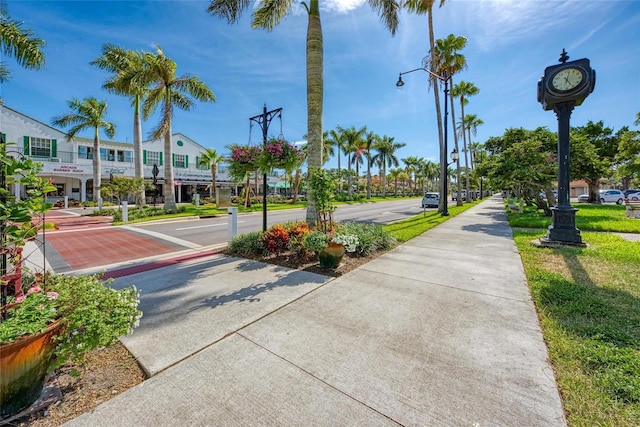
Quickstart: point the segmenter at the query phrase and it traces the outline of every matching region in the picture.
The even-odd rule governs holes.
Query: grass
[[[481,201],[477,200],[473,202],[466,203],[461,206],[452,205],[448,207],[449,216],[442,216],[438,211],[431,211],[391,224],[385,225],[384,228],[397,238],[398,242],[405,242],[421,234],[443,222],[452,216],[455,216],[474,206]]]
[[[581,230],[615,232],[621,232],[640,233],[640,221],[630,219],[625,217],[625,207],[617,205],[598,205],[580,204],[575,206],[578,210],[576,213],[576,227]],[[510,226],[515,227],[546,228],[551,224],[551,217],[545,217],[540,210],[537,210],[535,206],[525,206],[522,213],[509,213]]]
[[[509,214],[509,221],[514,226],[535,228],[530,230],[515,230],[514,235],[523,263],[561,393],[569,426],[640,426],[640,241],[628,241],[617,235],[603,232],[640,232],[640,220],[625,218],[623,206],[579,206],[576,223],[588,248],[538,248],[530,242],[545,235],[545,220],[541,213],[527,209],[521,214]]]

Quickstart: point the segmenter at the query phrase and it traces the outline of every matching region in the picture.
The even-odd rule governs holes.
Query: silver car
[[[607,190],[599,190],[600,203],[615,203],[622,206],[625,197],[623,191],[614,189]],[[583,194],[578,197],[578,202],[587,202],[589,199],[589,194]]]
[[[422,208],[435,207],[436,209],[439,205],[440,198],[439,197],[439,193],[435,192],[428,192],[423,196],[422,203]]]

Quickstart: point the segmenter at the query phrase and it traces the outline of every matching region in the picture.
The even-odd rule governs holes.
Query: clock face
[[[567,92],[572,90],[579,86],[582,82],[584,78],[584,73],[580,68],[566,68],[558,72],[551,78],[550,83],[550,88],[555,92]]]

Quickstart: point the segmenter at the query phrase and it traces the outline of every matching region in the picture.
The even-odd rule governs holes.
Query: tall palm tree
[[[80,132],[87,129],[92,129],[94,132],[93,151],[92,155],[93,161],[93,199],[97,204],[99,208],[102,208],[102,200],[100,192],[101,188],[101,167],[99,131],[102,129],[109,138],[115,137],[115,125],[105,120],[107,109],[107,105],[106,101],[99,101],[94,97],[88,97],[81,101],[75,98],[67,102],[70,112],[65,115],[55,117],[52,121],[52,125],[64,127],[71,126],[67,134],[67,140],[70,141]]]
[[[459,98],[461,107],[461,119],[463,131],[462,133],[463,139],[463,143],[465,158],[466,191],[469,196],[470,193],[469,168],[469,153],[467,149],[467,142],[466,133],[464,132],[465,114],[464,107],[468,101],[468,97],[479,94],[479,90],[473,83],[462,80],[452,88],[452,96],[458,98]]]
[[[366,198],[371,199],[372,182],[371,171],[371,167],[373,156],[372,152],[376,144],[380,140],[380,136],[371,131],[369,131],[364,138],[364,153],[367,160],[367,175],[366,190],[367,194]]]
[[[338,176],[341,177],[341,153],[346,154],[346,148],[345,141],[343,133],[336,129],[332,129],[324,134],[323,139],[323,147],[326,145],[335,148],[334,154],[338,153],[337,154],[337,161]],[[339,192],[342,192],[342,180],[340,177],[339,182]]]
[[[141,103],[148,89],[149,81],[140,81],[144,66],[144,53],[139,51],[131,51],[112,44],[103,44],[102,49],[102,54],[95,60],[89,63],[113,74],[106,80],[102,87],[109,92],[130,97],[132,106],[134,110],[133,125],[134,175],[137,179],[144,179],[143,164],[142,131],[140,112]],[[144,188],[136,194],[136,204],[145,205]]]
[[[389,172],[389,177],[393,179],[394,181],[394,196],[397,196],[398,178],[399,180],[400,175],[404,173],[402,169],[396,168],[392,168]]]
[[[164,211],[177,211],[175,196],[171,141],[172,133],[173,107],[177,107],[188,112],[194,105],[193,99],[204,102],[216,102],[215,96],[209,87],[196,76],[186,74],[180,77],[176,76],[176,63],[165,55],[160,46],[156,46],[156,54],[144,52],[144,66],[138,80],[145,82],[151,82],[149,91],[142,107],[143,116],[146,120],[160,104],[162,111],[161,121],[152,132],[153,139],[164,137]]]
[[[377,152],[372,158],[373,161],[381,165],[381,172],[380,172],[382,183],[382,197],[386,197],[386,170],[387,166],[392,167],[396,167],[400,164],[395,154],[396,150],[400,149],[406,145],[405,143],[395,143],[394,138],[384,135],[375,145],[375,149]]]
[[[361,146],[366,130],[366,126],[359,129],[356,129],[354,125],[347,129],[338,126],[337,129],[343,136],[347,156],[348,170],[348,189],[347,191],[348,197],[352,197],[352,185],[351,166],[353,165],[351,154],[356,151],[357,147]]]
[[[308,152],[307,164],[309,170],[322,168],[322,142],[323,130],[322,121],[323,99],[323,38],[320,15],[319,0],[310,0],[308,4],[303,2],[308,15],[308,21],[306,41],[308,128]],[[293,0],[272,0],[270,1],[261,1],[253,11],[252,27],[272,30],[281,20],[285,16],[292,11]],[[226,19],[230,23],[234,23],[239,20],[243,12],[253,6],[252,2],[245,0],[212,0],[207,10],[214,16]],[[366,0],[369,4],[380,16],[385,25],[394,35],[398,26],[399,20],[398,15],[401,6],[397,0]],[[317,217],[316,208],[310,197],[307,207],[306,219],[309,224],[314,224]]]
[[[4,2],[0,2],[0,51],[6,56],[15,58],[19,65],[25,68],[30,69],[39,70],[45,63],[45,56],[41,49],[45,46],[45,40],[35,37],[32,30],[24,28],[22,23],[12,19],[11,18]],[[9,70],[1,60],[0,62],[0,83],[7,81],[11,74]]]
[[[224,159],[224,156],[218,154],[216,150],[211,148],[206,148],[202,153],[201,151],[198,161],[198,166],[210,168],[211,173],[212,177],[212,182],[210,188],[210,198],[214,199],[215,195],[215,191],[216,177],[218,166]]]
[[[405,170],[409,177],[409,188],[412,193],[411,184],[412,179],[415,184],[415,174],[418,169],[419,161],[418,157],[414,156],[411,156],[406,158],[402,159],[402,161],[405,165]]]
[[[461,54],[457,52],[466,46],[467,39],[461,36],[457,36],[450,34],[444,39],[440,39],[436,40],[435,50],[430,54],[436,57],[438,74],[449,76],[451,87],[453,87],[453,75],[458,72],[466,68],[466,58]],[[456,125],[455,118],[455,112],[454,97],[451,89],[449,92],[449,98],[452,122],[452,126],[454,130]],[[460,188],[461,174],[459,157],[456,163],[456,180],[458,189]],[[455,149],[458,153],[460,152],[457,133],[454,131],[454,139]],[[458,207],[462,205],[462,201],[461,197],[456,197]]]
[[[406,0],[403,6],[410,12],[420,15],[427,14],[429,41],[429,53],[435,52],[435,39],[433,23],[433,6],[436,0]],[[439,141],[440,155],[440,165],[442,172],[445,172],[447,163],[447,154],[444,149],[443,126],[442,115],[440,105],[440,95],[438,89],[438,79],[434,76],[430,74],[430,85],[435,88],[434,95]],[[446,196],[444,186],[444,181],[441,180],[440,187],[440,204],[439,211],[443,211],[443,205]],[[429,63],[423,64],[434,72],[437,68],[436,56],[430,54]],[[446,0],[439,0],[439,8],[445,4]]]
[[[476,114],[467,114],[465,117],[465,121],[464,126],[466,129],[468,134],[468,138],[470,151],[470,155],[472,162],[475,157],[474,152],[475,154],[474,148],[477,144],[472,143],[471,138],[471,132],[474,136],[477,134],[477,130],[478,126],[484,124],[483,120],[479,118]]]

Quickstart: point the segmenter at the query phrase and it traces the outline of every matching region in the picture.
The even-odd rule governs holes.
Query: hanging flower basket
[[[291,172],[300,162],[301,156],[301,151],[296,147],[294,145],[283,139],[270,139],[264,147],[262,156],[260,160],[260,168],[265,171],[269,171],[273,169],[284,169]]]

